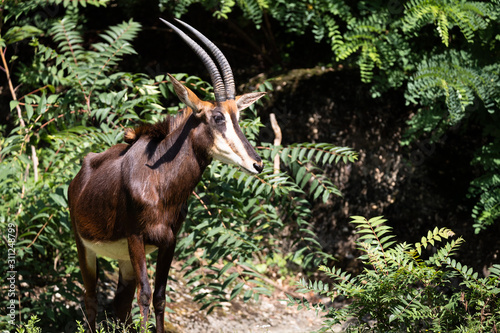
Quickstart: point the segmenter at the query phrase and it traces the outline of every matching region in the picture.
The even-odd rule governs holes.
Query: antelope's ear
[[[188,88],[181,84],[179,81],[169,74],[168,75],[174,87],[176,94],[181,101],[182,102],[192,109],[195,113],[199,113],[202,109],[203,102],[197,97],[195,93]]]
[[[266,92],[257,92],[253,93],[248,93],[243,95],[237,96],[235,98],[238,110],[239,111],[246,109],[248,107],[254,103],[266,94]]]

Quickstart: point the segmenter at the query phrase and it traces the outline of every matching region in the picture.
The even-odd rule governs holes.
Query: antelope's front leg
[[[166,301],[166,295],[165,293],[168,276],[174,254],[176,241],[174,236],[169,243],[159,249],[157,260],[157,266],[155,280],[155,288],[153,296],[153,303],[155,311],[156,325],[156,333],[164,333],[164,321]]]
[[[149,307],[151,303],[151,295],[152,297],[151,289],[148,278],[146,262],[146,258],[143,237],[136,235],[128,237],[129,254],[136,278],[138,286],[137,297],[139,307],[142,318],[141,332],[147,332],[147,323],[149,315]]]

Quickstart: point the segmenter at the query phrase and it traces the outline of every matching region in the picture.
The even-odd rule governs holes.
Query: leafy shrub
[[[395,241],[391,228],[385,224],[386,220],[381,217],[376,217],[368,220],[362,217],[354,216],[351,221],[357,229],[358,238],[356,243],[363,256],[358,258],[364,263],[364,269],[360,274],[354,275],[335,267],[330,268],[325,266],[318,268],[333,282],[308,281],[304,278],[298,283],[302,292],[312,291],[329,297],[332,301],[338,297],[343,298],[348,305],[339,309],[331,307],[327,308],[322,304],[311,304],[306,299],[299,300],[289,296],[289,304],[307,308],[314,308],[319,311],[328,311],[322,332],[328,331],[333,325],[343,323],[354,318],[355,322],[349,327],[349,331],[404,332],[486,332],[495,331],[496,325],[500,320],[500,265],[493,265],[489,270],[489,276],[480,278],[477,272],[455,260],[453,256],[464,241],[462,237],[451,239],[454,233],[446,228],[436,228],[425,235],[416,244],[399,243]],[[450,240],[441,246],[446,239]]]
[[[34,316],[31,316],[27,323],[16,329],[16,333],[40,333],[43,331],[36,325],[40,320],[36,315],[32,315]]]
[[[10,103],[11,123],[1,128],[0,198],[4,204],[0,208],[0,227],[3,235],[12,234],[13,242],[2,243],[2,249],[16,251],[12,269],[4,265],[0,269],[0,275],[5,276],[9,270],[16,271],[16,291],[11,298],[8,289],[2,287],[0,304],[4,309],[12,300],[16,306],[15,320],[27,321],[31,315],[37,314],[40,319],[39,326],[50,331],[71,331],[77,328],[72,319],[82,317],[78,302],[83,290],[73,281],[80,281],[76,252],[69,219],[67,200],[68,184],[78,171],[82,158],[90,152],[102,151],[123,139],[123,127],[159,120],[164,113],[177,113],[179,109],[173,88],[163,74],[152,78],[140,73],[120,72],[119,63],[124,56],[136,53],[131,44],[141,26],[132,20],[109,27],[98,36],[99,40],[92,43],[85,39],[79,5],[104,5],[105,1],[55,1],[49,3],[62,6],[58,16],[47,18],[35,26],[30,25],[26,16],[44,8],[46,1],[21,2],[7,1],[8,13],[4,18],[1,43],[2,64],[6,72],[12,98]],[[243,298],[247,300],[271,292],[254,265],[258,260],[279,251],[279,242],[290,241],[289,253],[282,253],[281,257],[290,257],[304,267],[317,266],[326,256],[310,227],[310,201],[317,199],[326,200],[330,194],[339,195],[339,190],[321,173],[323,165],[356,160],[357,154],[350,149],[326,144],[297,144],[286,147],[276,147],[267,144],[257,145],[256,139],[262,124],[254,109],[250,109],[241,123],[244,132],[266,160],[264,172],[255,177],[244,174],[235,167],[214,163],[210,166],[189,202],[189,213],[178,244],[177,257],[183,260],[191,291],[204,308],[211,310],[221,301],[239,296],[247,286]],[[212,88],[200,78],[176,73],[176,78],[183,81],[202,98],[213,99]],[[34,56],[27,62],[18,63],[14,55],[8,60],[3,56],[27,40]],[[282,160],[282,170],[275,174],[271,162],[276,155]],[[12,328],[3,313],[0,329]],[[113,264],[105,261],[107,269],[113,269]],[[281,238],[286,232],[288,240]]]
[[[189,201],[189,213],[183,228],[186,236],[180,240],[177,248],[179,259],[185,260],[182,269],[188,269],[186,276],[190,278],[188,284],[195,286],[193,292],[197,293],[195,299],[203,302],[202,308],[212,309],[223,301],[231,300],[243,291],[243,287],[248,283],[254,284],[253,288],[247,289],[243,299],[258,298],[260,294],[270,294],[270,289],[259,278],[260,274],[258,269],[254,264],[256,253],[261,258],[280,255],[279,243],[284,242],[284,229],[290,236],[290,259],[296,263],[299,258],[302,268],[311,267],[329,257],[322,249],[308,221],[311,216],[310,203],[301,195],[307,192],[314,199],[321,198],[326,201],[331,194],[341,194],[330,180],[321,175],[321,169],[313,166],[338,162],[339,160],[354,161],[357,155],[351,149],[338,147],[328,144],[297,144],[287,147],[275,146],[265,144],[257,149],[259,154],[270,162],[277,155],[281,160],[283,165],[289,168],[288,172],[274,173],[272,164],[266,164],[263,172],[258,177],[250,177],[231,166],[212,162],[196,191],[198,195]],[[255,120],[247,119],[241,123],[246,132],[250,129],[247,126]],[[203,249],[203,255],[197,255],[199,249]]]

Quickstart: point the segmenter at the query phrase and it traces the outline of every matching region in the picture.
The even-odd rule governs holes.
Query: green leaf
[[[46,112],[47,108],[47,101],[45,92],[44,92],[41,97],[36,111],[37,114],[40,115]]]
[[[234,299],[236,296],[240,294],[243,289],[243,288],[245,284],[242,282],[240,282],[234,287],[230,295],[229,299],[230,301]]]
[[[54,193],[50,193],[49,196],[58,206],[65,208],[67,207],[67,202],[65,199],[65,198],[58,194]]]
[[[33,108],[31,104],[25,104],[25,106],[27,117],[28,122],[32,117],[34,112]]]
[[[12,100],[9,102],[10,108],[11,111],[15,109],[19,104],[19,101],[15,100]]]
[[[6,44],[12,44],[20,41],[24,39],[34,37],[39,35],[43,33],[43,31],[33,26],[29,25],[21,26],[14,26],[9,29],[3,36]]]

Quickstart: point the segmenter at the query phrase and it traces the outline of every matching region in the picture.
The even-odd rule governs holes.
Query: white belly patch
[[[100,256],[104,256],[109,258],[121,260],[130,260],[129,252],[128,247],[128,242],[126,238],[121,239],[116,241],[105,242],[99,241],[95,242],[86,240],[82,238],[82,241],[85,247]],[[157,247],[153,245],[146,245],[145,249],[146,255],[157,250]]]

